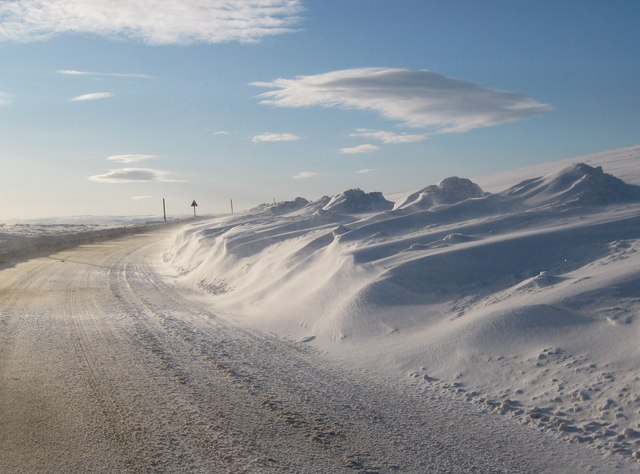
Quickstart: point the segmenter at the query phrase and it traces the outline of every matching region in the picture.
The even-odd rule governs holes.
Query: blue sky
[[[468,177],[638,143],[640,118],[640,1],[606,1],[343,0],[250,0],[236,1],[168,0],[164,3],[122,0],[116,12],[105,0],[20,0],[0,3],[0,220],[75,215],[157,215],[165,196],[170,214],[189,214],[191,200],[197,199],[202,213],[226,212],[232,197],[237,210],[275,199],[314,198],[355,187],[388,193],[418,189],[452,175]]]

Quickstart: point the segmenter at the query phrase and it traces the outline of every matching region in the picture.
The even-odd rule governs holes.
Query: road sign
[[[195,200],[193,200],[191,206],[192,208],[193,206],[194,216],[195,218],[196,216],[196,208],[198,205]]]

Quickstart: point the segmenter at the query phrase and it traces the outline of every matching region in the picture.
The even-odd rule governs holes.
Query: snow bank
[[[312,344],[364,367],[405,376],[418,386],[428,384],[456,393],[470,401],[572,440],[629,456],[640,457],[640,378],[636,373],[640,360],[640,188],[615,177],[596,165],[563,163],[542,176],[530,176],[488,194],[472,181],[454,177],[414,193],[395,205],[378,194],[353,189],[329,199],[284,206],[276,212],[253,211],[239,216],[196,223],[181,232],[165,258],[180,284],[200,287],[220,314]],[[631,177],[640,160],[640,146],[623,153],[636,155],[622,164],[601,154],[600,159]]]

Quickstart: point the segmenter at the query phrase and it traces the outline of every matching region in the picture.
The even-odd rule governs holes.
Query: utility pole
[[[163,212],[164,222],[168,221],[167,220],[166,215],[166,213],[165,198],[163,198]]]

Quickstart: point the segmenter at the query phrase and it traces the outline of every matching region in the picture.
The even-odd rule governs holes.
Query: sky
[[[229,212],[231,198],[236,210],[301,196],[311,200],[353,188],[390,193],[418,190],[449,176],[471,177],[640,143],[640,1],[474,0],[164,0],[16,0],[0,2],[0,221],[84,215],[161,215],[165,197],[169,216],[189,215],[191,200],[197,200],[200,215]]]

